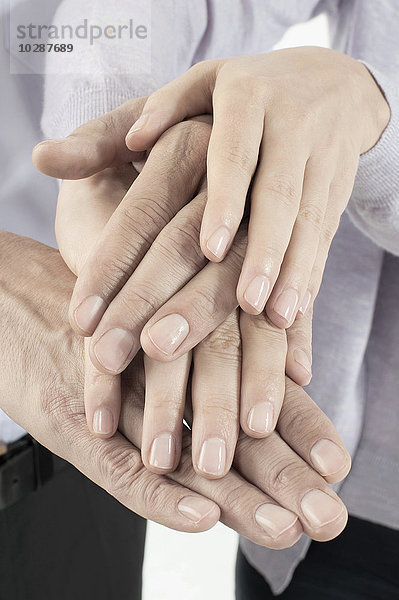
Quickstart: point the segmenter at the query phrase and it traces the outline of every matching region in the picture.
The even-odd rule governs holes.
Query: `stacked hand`
[[[182,421],[187,396],[192,406],[192,462],[197,473],[211,479],[225,476],[233,461],[239,431],[238,418],[247,436],[273,439],[276,425],[280,428],[287,402],[285,373],[302,386],[310,380],[311,307],[320,285],[328,250],[352,190],[359,155],[375,145],[389,120],[389,107],[367,69],[356,61],[333,51],[305,48],[248,58],[212,61],[199,65],[146,100],[133,101],[80,128],[64,140],[44,143],[35,149],[34,159],[41,171],[65,179],[61,188],[56,231],[63,257],[78,278],[70,304],[70,320],[76,332],[88,337],[85,380],[86,417],[92,432],[107,438],[117,430],[121,405],[121,374],[140,353],[140,346],[145,351],[146,397],[141,445],[144,465],[157,473],[169,473],[180,465]],[[347,456],[327,433],[310,451],[306,459],[331,482],[340,479],[350,467]],[[247,224],[242,219],[247,194],[251,201],[247,249]],[[207,117],[180,120],[207,112],[214,115],[212,133]],[[294,402],[290,410],[301,420],[301,405]],[[123,142],[133,119],[136,123]]]
[[[338,535],[345,525],[347,517],[345,507],[327,483],[346,475],[350,460],[333,425],[300,387],[287,379],[284,403],[276,432],[264,439],[252,440],[242,434],[237,446],[234,468],[221,481],[211,481],[197,475],[191,465],[190,431],[185,430],[182,458],[178,469],[166,477],[152,473],[143,467],[139,451],[143,417],[144,389],[143,355],[140,351],[122,377],[122,408],[118,432],[111,438],[94,437],[87,428],[83,398],[83,339],[73,333],[67,321],[67,305],[75,279],[56,251],[31,240],[2,232],[0,236],[0,253],[8,259],[0,262],[0,351],[2,358],[0,369],[0,395],[2,408],[45,446],[71,463],[133,511],[175,529],[192,532],[207,530],[219,519],[257,544],[279,549],[292,545],[304,531],[314,539],[327,540]],[[336,476],[323,478],[312,462],[313,449],[326,438],[338,445],[347,464]],[[210,368],[202,373],[205,385],[213,376]],[[156,385],[168,384],[160,373]]]
[[[41,169],[64,178],[99,172],[84,179],[62,182],[57,215],[57,235],[61,252],[69,267],[79,276],[71,302],[70,320],[78,333],[94,334],[89,344],[91,361],[87,359],[85,393],[86,413],[91,431],[111,436],[117,428],[120,406],[120,376],[142,345],[146,353],[147,389],[152,389],[154,374],[171,372],[173,385],[163,384],[146,400],[142,450],[145,466],[158,472],[169,472],[178,466],[180,455],[182,416],[193,347],[194,373],[192,391],[193,417],[193,464],[198,472],[209,477],[223,477],[231,466],[238,433],[239,410],[243,431],[255,437],[265,436],[274,429],[283,400],[285,371],[300,384],[308,383],[310,375],[296,359],[303,353],[310,354],[311,311],[286,332],[272,325],[265,314],[255,316],[236,313],[237,302],[235,292],[245,248],[246,231],[243,227],[225,261],[220,264],[208,263],[200,250],[198,233],[207,196],[203,181],[210,125],[201,121],[190,121],[176,126],[164,134],[151,151],[139,174],[126,160],[142,161],[143,156],[125,155],[124,134],[133,110],[140,111],[143,101],[134,101],[79,129],[62,143],[45,143],[36,150],[35,159]],[[201,373],[208,362],[213,366],[213,379],[205,387]],[[161,362],[172,360],[171,366]]]

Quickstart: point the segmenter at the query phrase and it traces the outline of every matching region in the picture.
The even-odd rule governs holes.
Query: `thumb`
[[[50,140],[42,142],[33,149],[32,158],[34,164],[38,170],[47,175],[62,179],[83,179],[101,171],[108,167],[118,166],[142,158],[140,153],[130,151],[126,146],[124,139],[131,123],[141,112],[146,99],[140,98],[129,101],[112,111],[79,127],[70,135],[62,139]]]
[[[126,145],[131,150],[142,151],[152,146],[158,139],[162,133],[172,126],[190,117],[212,112],[212,96],[217,74],[223,61],[217,60],[210,60],[195,64],[185,73],[165,86],[154,92],[149,96],[143,108],[141,115],[128,132],[126,138]]]

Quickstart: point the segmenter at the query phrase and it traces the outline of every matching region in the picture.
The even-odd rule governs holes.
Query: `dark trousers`
[[[30,493],[13,505],[0,511],[0,600],[139,600],[141,596],[142,567],[145,535],[145,521],[131,512],[68,463],[62,460],[63,466],[42,487]]]
[[[289,586],[283,593],[276,597],[280,600],[399,600],[399,531],[371,523],[351,516],[347,527],[339,537],[332,541],[325,543],[312,542],[306,557],[299,565]],[[248,562],[240,550],[236,567],[236,600],[267,600],[275,597],[264,579]]]

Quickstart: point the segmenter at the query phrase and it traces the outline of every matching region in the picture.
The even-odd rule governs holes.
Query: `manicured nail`
[[[212,234],[208,240],[206,245],[208,250],[217,258],[221,259],[222,258],[229,243],[231,235],[229,230],[225,227],[221,227]]]
[[[343,506],[330,496],[318,489],[313,489],[305,494],[301,501],[301,507],[305,516],[313,526],[318,528],[328,524],[336,520],[343,511]]]
[[[90,296],[83,300],[74,313],[75,322],[81,330],[91,335],[94,331],[101,319],[101,318],[107,307],[106,303],[100,296]]]
[[[310,454],[311,460],[321,475],[326,476],[335,474],[347,465],[348,459],[343,450],[336,444],[330,440],[326,439],[321,439],[313,445]]]
[[[173,353],[180,346],[187,336],[189,332],[189,325],[185,318],[178,314],[170,314],[163,318],[153,325],[152,325],[148,331],[148,335],[155,346],[163,353],[169,355]]]
[[[297,306],[299,300],[299,296],[296,290],[292,289],[285,289],[280,295],[277,299],[274,305],[274,311],[280,315],[287,323],[287,325],[291,323],[293,319]]]
[[[311,299],[311,294],[308,289],[307,291],[306,289],[303,300],[300,307],[299,306],[298,311],[302,313],[304,315],[309,307]]]
[[[225,441],[219,438],[209,438],[203,442],[199,458],[198,465],[198,469],[209,475],[219,476],[225,471],[226,457],[226,446]]]
[[[149,462],[152,467],[163,469],[170,469],[173,467],[175,459],[175,447],[173,435],[169,433],[163,433],[154,438],[151,448],[149,459]]]
[[[142,114],[132,126],[127,134],[127,138],[128,137],[133,134],[142,129],[147,123],[149,118],[149,114]]]
[[[293,353],[293,357],[296,362],[311,375],[312,373],[312,366],[309,358],[305,351],[299,348],[296,348]]]
[[[273,425],[274,408],[272,402],[263,402],[255,405],[250,411],[248,417],[248,428],[253,431],[257,433],[264,434],[272,431]]]
[[[256,276],[250,283],[246,289],[244,296],[245,300],[258,311],[261,312],[265,305],[266,301],[270,288],[270,283],[268,278],[264,276]]]
[[[299,518],[291,512],[279,506],[271,504],[264,504],[258,508],[255,514],[255,518],[257,522],[268,535],[274,539],[275,539],[294,525]]]
[[[114,421],[113,414],[109,408],[103,406],[96,409],[93,416],[93,431],[98,434],[108,435],[112,433],[114,428]]]
[[[135,339],[131,332],[120,328],[113,328],[104,334],[95,344],[93,349],[96,357],[103,367],[109,371],[116,373],[122,371],[134,349],[136,348]]]
[[[197,524],[207,516],[213,511],[215,510],[215,506],[213,502],[204,498],[191,496],[187,496],[181,500],[178,504],[178,509],[181,514]]]

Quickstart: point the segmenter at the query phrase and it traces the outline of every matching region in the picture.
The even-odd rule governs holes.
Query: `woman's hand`
[[[207,258],[213,261],[222,261],[231,246],[242,218],[248,192],[251,204],[247,251],[237,289],[237,295],[241,308],[252,314],[259,314],[265,306],[271,322],[280,327],[290,327],[299,311],[303,313],[314,300],[319,289],[329,248],[351,194],[360,154],[366,152],[377,142],[389,120],[390,114],[388,104],[366,67],[356,60],[333,50],[309,47],[277,51],[257,56],[208,61],[195,65],[184,75],[152,94],[145,103],[142,114],[126,136],[127,146],[136,151],[146,149],[170,126],[196,114],[213,113],[214,122],[208,152],[208,198],[201,226],[201,248]]]

